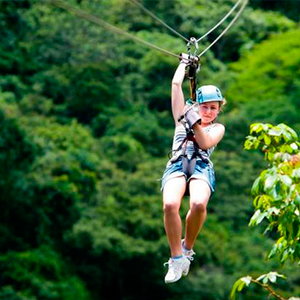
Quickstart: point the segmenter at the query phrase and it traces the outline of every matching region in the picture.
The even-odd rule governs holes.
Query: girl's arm
[[[185,75],[185,70],[187,65],[187,61],[183,61],[185,60],[183,59],[177,68],[174,75],[172,80],[171,95],[172,112],[176,127],[179,123],[178,118],[182,115],[185,104],[184,97],[182,89],[182,85]]]
[[[222,139],[224,135],[225,131],[225,127],[221,124],[215,124],[208,133],[197,123],[193,126],[193,128],[194,132],[196,141],[198,145],[201,149],[206,150],[212,147],[217,145]]]

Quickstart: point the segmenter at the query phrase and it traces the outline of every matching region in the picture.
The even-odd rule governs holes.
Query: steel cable
[[[181,59],[181,56],[159,47],[141,39],[134,35],[121,29],[106,22],[99,18],[88,13],[84,11],[74,7],[72,5],[65,3],[67,2],[62,2],[62,0],[50,0],[49,2],[56,6],[76,15],[76,16],[84,19],[91,22],[99,25],[109,30],[110,31],[115,33],[124,35],[130,38],[135,41],[145,45],[156,50],[168,55]]]
[[[146,8],[140,3],[136,0],[126,0],[128,1],[139,7],[145,12],[157,21],[170,30],[177,35],[182,38],[186,41],[191,44],[195,44],[195,42],[193,42],[190,40],[189,40],[182,35],[176,31],[150,11]],[[202,36],[198,39],[196,40],[196,44],[197,43],[208,35],[223,23],[235,10],[238,6],[243,0],[238,0],[235,4],[225,16],[212,28]],[[220,37],[224,35],[222,33],[222,35]],[[225,31],[226,32],[228,29]]]
[[[204,38],[208,35],[223,23],[231,14],[243,0],[238,0],[232,8],[218,23],[205,34],[198,39],[197,38],[197,42],[198,42]]]
[[[117,27],[106,22],[101,19],[75,7],[61,0],[50,0],[49,2],[56,6],[76,15],[76,16],[84,19],[91,22],[99,25],[117,34],[121,34],[126,36],[132,39],[137,42],[161,52],[168,55],[181,59],[181,56],[159,47],[141,39],[134,35]],[[239,17],[248,3],[248,0],[245,0],[241,7],[236,15],[228,25],[215,40],[198,55],[198,59],[215,44],[229,29],[233,24]],[[203,36],[198,39],[197,42],[206,36],[226,20],[229,15],[233,12],[242,0],[238,0],[234,7],[228,12],[224,18],[209,31]],[[189,42],[191,41],[182,36],[158,18],[156,19],[166,26],[171,30]],[[152,13],[145,8],[134,0],[127,0],[137,4],[145,10],[152,14]],[[192,63],[195,62],[190,59],[186,59]],[[152,16],[156,18],[155,14]]]
[[[163,25],[175,34],[183,39],[188,42],[189,42],[189,39],[188,39],[179,33],[154,14],[137,1],[135,0],[126,0],[132,3],[137,6],[138,6],[144,11],[157,21]]]
[[[199,58],[215,44],[229,29],[239,17],[245,8],[248,2],[248,0],[245,0],[244,2],[233,19],[232,20],[228,25],[214,41],[198,55],[197,55]]]

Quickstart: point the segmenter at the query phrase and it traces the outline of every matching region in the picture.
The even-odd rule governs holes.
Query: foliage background
[[[51,5],[49,1],[27,0],[1,0],[0,5],[0,200],[0,299],[11,300],[60,299],[191,299],[220,300],[227,299],[233,282],[240,276],[247,274],[254,276],[275,269],[287,275],[289,280],[278,284],[278,290],[284,295],[300,295],[300,281],[299,268],[289,263],[284,266],[265,260],[266,251],[275,237],[264,238],[259,230],[248,229],[248,223],[253,211],[250,196],[250,189],[254,180],[265,165],[260,154],[243,152],[243,144],[252,122],[286,123],[300,133],[299,109],[300,105],[300,31],[299,24],[300,8],[297,1],[251,1],[239,21],[203,58],[197,84],[213,83],[219,85],[229,103],[219,120],[226,125],[226,136],[213,155],[217,178],[217,190],[209,205],[209,215],[195,248],[197,255],[188,277],[174,285],[165,285],[163,264],[169,256],[162,218],[162,210],[159,179],[164,169],[172,139],[173,125],[170,113],[170,81],[177,64],[177,60],[134,43]],[[152,43],[176,53],[186,51],[185,43],[125,0],[68,0],[69,3],[93,14]],[[220,20],[236,1],[230,0],[149,1],[143,0],[142,4],[185,36],[199,37]],[[259,290],[239,296],[243,299],[262,299],[266,295]],[[202,44],[203,48],[221,32],[221,27]],[[183,202],[182,215],[187,211],[187,200]]]

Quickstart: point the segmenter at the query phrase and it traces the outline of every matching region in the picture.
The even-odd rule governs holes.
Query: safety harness
[[[178,122],[182,123],[186,131],[186,136],[176,150],[171,150],[172,153],[182,152],[178,155],[174,155],[170,160],[171,163],[174,163],[181,159],[182,161],[182,169],[188,178],[194,173],[196,164],[197,158],[200,158],[204,163],[208,164],[210,160],[204,158],[196,141],[195,136],[193,131],[184,120],[184,116],[183,115],[179,117]],[[188,55],[189,62],[187,75],[190,81],[190,99],[187,101],[191,104],[196,103],[196,74],[200,69],[200,63],[199,59],[196,55],[198,48],[198,44],[196,39],[192,37],[187,44]],[[187,145],[188,141],[193,141],[194,150],[191,158],[188,158],[187,151]],[[195,46],[195,53],[191,55],[191,46]],[[201,150],[206,151],[207,150]]]
[[[182,116],[180,122],[184,125],[186,132],[186,136],[176,150],[172,150],[169,152],[174,153],[180,153],[177,155],[173,155],[173,156],[170,160],[171,163],[174,163],[180,160],[182,161],[182,170],[188,178],[194,173],[196,164],[197,158],[200,158],[202,162],[208,164],[209,160],[202,156],[201,150],[206,152],[208,151],[200,149],[196,141],[194,133],[192,129],[191,130],[185,121],[184,120]],[[187,151],[187,145],[188,141],[189,141],[193,142],[194,150],[192,155],[189,159]]]

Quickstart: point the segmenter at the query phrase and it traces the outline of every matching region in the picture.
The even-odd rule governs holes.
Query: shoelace
[[[195,260],[194,259],[193,255],[197,255],[196,254],[192,249],[190,250],[185,250],[185,254],[184,255],[191,261]]]
[[[169,261],[164,263],[164,267],[168,265],[170,266],[168,267],[172,267],[176,268],[176,264],[174,260],[171,258],[168,260]]]
[[[185,256],[191,261],[195,260],[194,259],[193,255],[197,255],[196,254],[193,250],[194,249],[187,250],[189,249],[186,249],[184,244],[184,240],[182,240],[181,245],[182,246],[182,250]]]
[[[169,259],[168,262],[165,262],[164,265],[165,268],[168,264],[169,266],[172,265],[173,261],[172,259]]]

